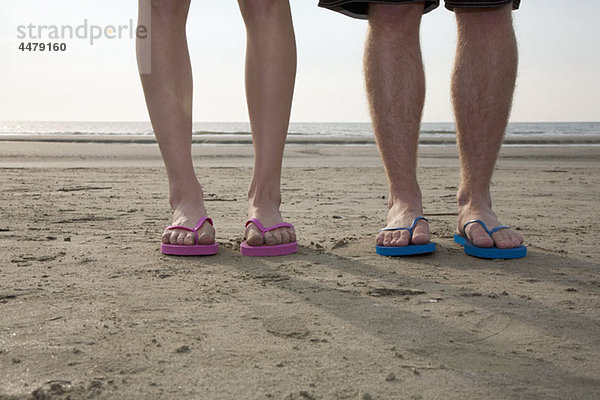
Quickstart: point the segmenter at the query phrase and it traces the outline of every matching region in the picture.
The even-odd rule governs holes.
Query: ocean
[[[138,138],[150,139],[154,136],[150,123],[146,122],[87,122],[65,121],[42,122],[10,121],[0,123],[0,138],[8,136],[42,136],[49,139],[59,137],[66,139],[91,136]],[[506,138],[529,144],[538,144],[552,143],[552,139],[560,139],[561,143],[577,144],[578,143],[600,143],[600,122],[515,122],[509,124],[506,134]],[[348,139],[348,144],[371,142],[373,137],[371,123],[290,123],[289,134],[292,143],[303,143],[302,139],[310,139],[310,143],[328,142],[334,139],[343,145],[344,139]],[[219,143],[222,138],[223,143],[241,143],[239,139],[250,140],[250,127],[248,123],[240,122],[195,122],[193,126],[194,139],[206,139],[213,143]],[[423,123],[421,127],[421,141],[431,139],[432,144],[448,144],[448,141],[453,141],[456,134],[454,123]]]

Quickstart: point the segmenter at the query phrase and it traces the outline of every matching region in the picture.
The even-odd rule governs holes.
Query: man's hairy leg
[[[376,139],[388,178],[389,192],[387,227],[409,227],[414,218],[423,214],[421,193],[416,176],[418,138],[425,93],[425,82],[419,36],[420,23],[423,10],[423,3],[412,3],[400,5],[372,4],[369,11],[369,29],[364,59],[367,91]],[[419,221],[411,237],[409,231],[380,232],[375,239],[378,246],[405,246],[409,244],[423,244],[429,242],[429,227],[425,221]]]
[[[457,126],[458,140],[461,168],[461,180],[457,198],[459,210],[458,229],[462,230],[464,223],[472,219],[482,219],[490,229],[502,224],[493,211],[490,190],[492,176],[509,117],[516,80],[518,57],[516,39],[512,23],[511,6],[490,9],[486,8],[477,9],[457,8],[456,13],[458,28],[458,42],[455,65],[452,82],[452,96]],[[468,236],[475,245],[482,247],[510,248],[519,246],[523,241],[522,235],[509,229],[497,231],[491,239],[479,224],[470,224],[467,230]]]

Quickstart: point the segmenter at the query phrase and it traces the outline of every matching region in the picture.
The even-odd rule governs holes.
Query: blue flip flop
[[[436,243],[431,242],[421,245],[393,246],[376,246],[376,253],[383,256],[403,256],[427,254],[435,252],[436,248]],[[420,220],[428,221],[424,216],[418,216],[413,221],[410,227],[393,227],[380,229],[379,232],[387,231],[408,230],[412,239],[413,229]]]
[[[490,237],[494,233],[503,229],[509,229],[509,227],[505,225],[501,225],[489,230],[484,222],[478,219],[474,219],[465,223],[462,230],[463,234],[454,234],[454,241],[463,247],[466,254],[469,255],[480,258],[489,259],[516,259],[525,257],[527,254],[527,247],[522,245],[518,247],[506,249],[500,249],[494,246],[488,248],[475,246],[466,236],[466,227],[474,222],[480,224]]]

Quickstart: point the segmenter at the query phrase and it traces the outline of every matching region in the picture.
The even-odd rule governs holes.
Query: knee
[[[151,15],[153,20],[159,22],[176,23],[181,22],[185,22],[189,5],[189,0],[150,0]]]
[[[369,25],[372,31],[377,32],[381,32],[385,37],[404,36],[418,36],[419,32],[421,18],[424,7],[424,3],[420,2],[418,3],[411,3],[399,5],[381,4],[371,4],[369,8]]]
[[[271,18],[277,17],[277,12],[288,3],[286,0],[238,0],[238,1],[243,18],[247,25],[252,24],[263,23]]]

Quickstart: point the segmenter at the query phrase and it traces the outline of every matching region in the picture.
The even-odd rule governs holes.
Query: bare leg
[[[420,46],[419,31],[424,3],[412,3],[400,5],[371,4],[369,12],[369,30],[365,54],[365,69],[366,83],[376,140],[385,165],[389,186],[389,192],[387,227],[405,227],[410,225],[415,217],[423,214],[421,193],[416,176],[418,139],[425,92],[425,80]],[[429,242],[429,229],[426,221],[419,221],[411,239],[409,231],[382,232],[377,235],[376,244],[386,246],[405,246],[409,244],[423,244]]]
[[[289,2],[281,0],[238,0],[247,31],[246,78],[246,92],[252,131],[255,156],[253,175],[248,194],[249,201],[248,212],[249,218],[258,218],[266,227],[283,222],[279,209],[281,201],[280,184],[283,154],[289,122],[296,70],[296,46]],[[245,232],[248,244],[255,245],[287,243],[296,240],[294,229],[282,228],[266,233],[264,238],[252,223]]]
[[[150,57],[151,67],[151,74],[140,74],[148,108],[153,127],[166,168],[169,182],[170,201],[173,211],[173,224],[193,228],[199,219],[206,215],[203,199],[203,191],[196,177],[191,155],[192,113],[192,76],[185,29],[190,0],[172,1],[164,0],[140,1],[140,21],[148,20],[147,13],[151,13],[152,26],[151,55],[147,54],[146,49],[138,40],[138,58],[140,65]],[[162,243],[181,244],[194,244],[195,238],[193,233],[183,230],[165,231],[162,236]],[[207,223],[198,232],[200,244],[209,244],[214,242],[214,229]]]
[[[461,166],[461,182],[458,194],[459,215],[458,220],[459,231],[466,221],[477,218],[483,220],[490,229],[501,224],[492,210],[490,187],[493,172],[509,117],[516,78],[518,58],[516,41],[512,23],[511,8],[509,6],[491,9],[456,9],[456,16],[458,24],[458,45],[452,85],[453,104],[456,118]],[[519,246],[523,242],[523,238],[519,233],[509,230],[501,230],[493,235],[492,240],[479,224],[470,224],[467,230],[468,235],[475,245],[482,247],[510,248]]]

